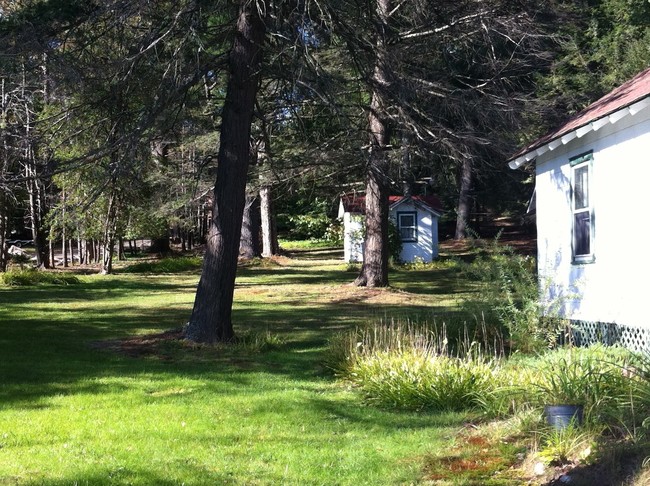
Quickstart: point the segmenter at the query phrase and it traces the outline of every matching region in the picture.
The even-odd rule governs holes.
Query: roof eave
[[[593,131],[597,131],[604,126],[616,123],[625,117],[635,115],[642,110],[650,106],[650,96],[647,96],[631,104],[604,115],[565,133],[559,133],[546,141],[544,136],[541,143],[534,144],[522,154],[516,155],[510,160],[508,164],[511,169],[516,169],[533,161],[539,156],[549,151],[553,151],[560,146],[565,145],[576,138],[581,138],[588,133]]]

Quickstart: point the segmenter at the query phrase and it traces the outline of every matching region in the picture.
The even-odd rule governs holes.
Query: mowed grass
[[[71,484],[406,484],[422,482],[426,475],[425,458],[448,447],[464,417],[459,414],[396,413],[366,406],[355,392],[342,386],[322,364],[328,339],[336,332],[381,317],[429,316],[453,312],[460,284],[449,270],[393,273],[391,290],[360,289],[346,285],[355,277],[327,250],[279,259],[276,263],[240,267],[235,295],[234,318],[237,334],[270,332],[280,343],[260,353],[244,347],[197,347],[181,342],[161,343],[153,353],[120,353],[118,341],[180,327],[189,318],[199,271],[160,275],[124,273],[108,276],[82,276],[79,284],[66,286],[0,287],[0,484],[66,485]]]

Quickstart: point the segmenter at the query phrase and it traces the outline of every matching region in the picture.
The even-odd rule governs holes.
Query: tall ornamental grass
[[[358,329],[340,336],[331,343],[329,365],[361,390],[368,401],[386,407],[408,410],[438,410],[457,411],[477,408],[497,387],[496,377],[498,368],[498,361],[485,355],[486,347],[466,338],[452,349],[444,328],[407,322],[385,321],[376,325]]]

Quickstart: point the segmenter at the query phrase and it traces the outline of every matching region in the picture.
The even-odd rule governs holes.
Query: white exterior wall
[[[344,233],[344,262],[363,262],[363,253],[362,216],[360,215],[347,212],[343,213]]]
[[[427,263],[438,257],[438,217],[433,213],[411,203],[403,203],[390,210],[389,217],[396,223],[397,212],[417,212],[418,230],[418,242],[403,242],[400,258],[404,262],[413,262],[417,259]],[[362,262],[364,245],[362,233],[362,220],[363,216],[343,211],[343,207],[341,203],[338,216],[343,218],[344,232],[344,262]]]
[[[650,235],[649,224],[642,215],[650,190],[650,107],[640,112],[572,141],[538,157],[536,171],[537,223],[538,233],[538,263],[542,296],[558,304],[562,314],[571,319],[650,328],[650,309],[645,300],[648,296],[646,278],[650,278],[650,261],[643,251]],[[593,251],[595,262],[582,264],[572,264],[572,239],[571,176],[569,159],[589,151],[593,151],[592,171],[590,190],[594,219]]]
[[[389,216],[395,223],[397,220],[397,213],[402,212],[417,212],[418,232],[418,237],[416,242],[403,242],[400,258],[403,262],[413,262],[417,259],[427,263],[438,257],[438,219],[431,211],[426,211],[410,202],[405,202],[390,210]]]

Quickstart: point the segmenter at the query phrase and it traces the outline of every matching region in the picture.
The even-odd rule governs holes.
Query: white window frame
[[[400,236],[402,242],[418,242],[418,218],[417,211],[404,211],[402,212],[397,212],[397,226]],[[406,226],[402,224],[402,216],[409,216],[413,218],[413,225]],[[403,238],[402,233],[402,229],[412,229],[414,237],[412,238]]]
[[[572,228],[571,240],[572,256],[572,263],[576,264],[595,263],[594,243],[595,227],[593,188],[593,155],[592,151],[570,158],[571,176],[571,206]],[[587,213],[589,217],[588,227],[589,235],[589,251],[586,253],[577,254],[578,225],[576,223],[576,216]],[[577,197],[577,173],[586,169],[586,205],[576,209]]]

